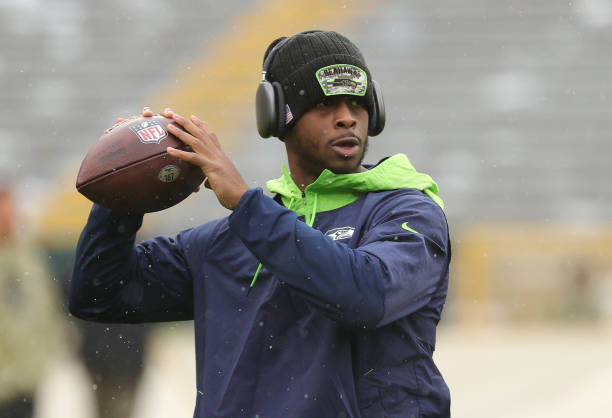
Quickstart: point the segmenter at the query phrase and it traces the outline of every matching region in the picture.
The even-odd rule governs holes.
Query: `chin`
[[[349,174],[353,173],[358,172],[361,166],[361,159],[355,159],[355,161],[351,161],[354,159],[350,159],[348,160],[334,164],[330,164],[328,167],[329,170],[336,174]]]

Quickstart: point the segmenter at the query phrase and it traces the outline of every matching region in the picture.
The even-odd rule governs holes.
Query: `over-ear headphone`
[[[275,53],[287,42],[295,36],[309,33],[324,32],[320,30],[309,30],[287,38],[281,38],[272,48],[265,59],[262,70],[262,80],[256,92],[256,119],[258,131],[261,137],[266,138],[273,136],[280,138],[284,138],[286,131],[285,109],[286,105],[285,96],[281,84],[275,80],[271,82],[267,80],[267,74]],[[370,80],[373,96],[373,108],[369,115],[368,136],[376,136],[384,130],[386,116],[382,92],[379,84],[374,80]]]

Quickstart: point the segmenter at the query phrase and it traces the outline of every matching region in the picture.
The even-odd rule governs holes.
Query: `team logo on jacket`
[[[140,141],[145,144],[150,143],[159,143],[168,136],[167,132],[161,124],[154,120],[149,121],[145,121],[134,126],[130,127],[130,128],[137,136]]]
[[[336,228],[326,231],[325,235],[329,236],[334,240],[339,240],[351,238],[353,236],[355,228],[353,227],[347,226],[345,227]]]

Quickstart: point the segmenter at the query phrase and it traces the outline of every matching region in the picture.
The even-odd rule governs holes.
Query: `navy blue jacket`
[[[77,317],[94,321],[132,323],[194,319],[195,323],[197,378],[195,417],[396,417],[449,416],[449,391],[432,358],[435,342],[435,333],[447,292],[450,251],[447,224],[441,207],[430,197],[435,185],[426,187],[416,180],[414,188],[360,192],[356,185],[354,196],[330,211],[340,189],[329,188],[335,178],[347,178],[328,174],[326,182],[314,184],[304,201],[315,195],[311,213],[306,213],[311,228],[298,213],[285,207],[290,196],[266,197],[260,189],[250,189],[230,216],[179,233],[175,238],[161,237],[135,245],[135,234],[142,222],[142,216],[119,214],[95,205],[77,246],[77,256],[70,292],[70,311]],[[248,297],[246,293],[259,263],[263,266]],[[326,198],[325,190],[335,190]],[[299,207],[293,197],[290,204]]]

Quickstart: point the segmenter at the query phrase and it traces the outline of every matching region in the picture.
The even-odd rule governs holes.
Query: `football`
[[[169,147],[190,151],[190,147],[168,132],[167,126],[172,120],[158,114],[152,117],[133,117],[123,121],[108,129],[90,149],[83,160],[77,176],[76,187],[79,192],[92,201],[113,210],[129,213],[145,213],[159,211],[175,205],[191,194],[204,181],[205,175],[199,167],[171,156],[165,150]]]

